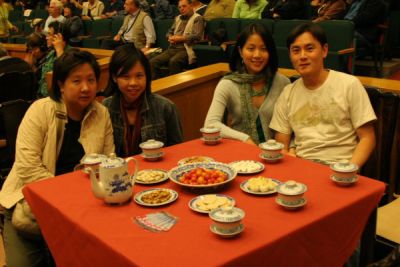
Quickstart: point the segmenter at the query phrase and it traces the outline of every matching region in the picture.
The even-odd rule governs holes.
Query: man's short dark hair
[[[328,43],[327,42],[327,38],[325,33],[321,26],[315,23],[309,22],[302,24],[295,27],[289,34],[287,38],[286,45],[287,43],[287,47],[289,50],[291,45],[295,42],[296,38],[302,34],[308,32],[323,46]]]

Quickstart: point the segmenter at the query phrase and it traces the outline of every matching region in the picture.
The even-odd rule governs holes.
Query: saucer
[[[143,153],[139,155],[142,156],[145,160],[150,161],[156,161],[160,159],[161,159],[164,154],[164,152],[160,152],[160,153],[152,155],[151,156],[143,154]]]
[[[307,202],[306,198],[301,198],[301,201],[300,199],[299,203],[292,205],[294,204],[287,204],[283,203],[281,199],[278,196],[276,199],[276,203],[284,208],[289,210],[293,210],[301,208],[307,204]]]
[[[223,238],[231,238],[241,233],[244,229],[244,225],[242,224],[240,224],[234,232],[229,233],[225,233],[218,231],[215,224],[212,224],[210,227],[211,232],[212,232],[217,235]]]
[[[207,140],[203,137],[200,138],[205,144],[210,145],[215,145],[220,143],[222,138],[220,137],[216,139],[213,139]]]
[[[358,176],[356,175],[350,178],[346,178],[338,179],[335,175],[331,175],[330,177],[332,181],[336,183],[337,185],[342,186],[350,186],[354,184],[358,181]]]
[[[260,155],[258,156],[267,162],[272,163],[274,163],[278,161],[284,157],[284,155],[282,154],[280,154],[276,157],[268,157],[264,154],[266,153],[261,152],[263,153],[258,154]]]

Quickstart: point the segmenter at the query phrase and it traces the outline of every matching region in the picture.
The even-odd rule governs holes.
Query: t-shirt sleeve
[[[283,92],[279,97],[275,105],[273,114],[271,122],[269,126],[271,129],[284,134],[291,134],[292,130],[290,126],[289,119],[288,98],[289,92],[292,86],[290,84],[285,87],[285,88]]]
[[[355,79],[348,93],[349,109],[353,127],[356,129],[369,122],[376,120],[377,118],[373,109],[368,95],[364,87],[358,79]]]

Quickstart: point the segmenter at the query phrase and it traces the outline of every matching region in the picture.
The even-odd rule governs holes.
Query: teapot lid
[[[284,195],[297,195],[302,194],[307,191],[307,187],[305,184],[299,183],[293,180],[290,180],[285,183],[280,184],[277,188],[277,192]]]
[[[200,129],[201,132],[204,133],[215,133],[220,132],[220,128],[216,127],[213,125],[210,125],[206,126]]]
[[[226,222],[224,223],[234,222],[238,221],[244,218],[245,214],[245,213],[242,209],[234,207],[223,207],[212,210],[209,214],[209,217],[214,220],[220,222]]]
[[[101,167],[106,168],[114,168],[122,166],[125,164],[126,164],[126,162],[123,158],[117,157],[116,157],[115,153],[111,153],[109,157],[103,160],[101,164]]]
[[[96,164],[101,163],[105,158],[106,160],[107,156],[102,154],[92,153],[91,154],[87,154],[81,159],[81,163],[84,164]]]
[[[260,143],[259,146],[261,149],[268,150],[279,150],[283,148],[285,146],[281,143],[280,143],[273,139],[270,139],[266,142]]]
[[[350,162],[347,160],[342,160],[342,161],[335,163],[330,166],[331,169],[338,172],[354,172],[358,170],[358,165]]]
[[[146,141],[141,143],[139,146],[141,147],[139,148],[150,149],[155,149],[160,148],[164,146],[164,144],[163,142],[152,139],[150,139]]]

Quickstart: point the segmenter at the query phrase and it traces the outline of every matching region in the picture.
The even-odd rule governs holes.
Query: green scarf
[[[257,132],[258,109],[252,104],[252,96],[259,95],[254,93],[254,89],[252,88],[252,84],[256,82],[266,78],[265,72],[256,75],[245,73],[233,72],[224,76],[223,79],[231,80],[239,85],[240,98],[242,114],[242,121],[243,127],[242,131],[250,136],[250,137],[256,144],[260,143],[260,140],[265,140],[264,136],[260,136],[262,133]],[[263,95],[267,96],[272,83],[272,78],[267,78],[267,81],[263,91]],[[271,77],[271,74],[266,76]]]

